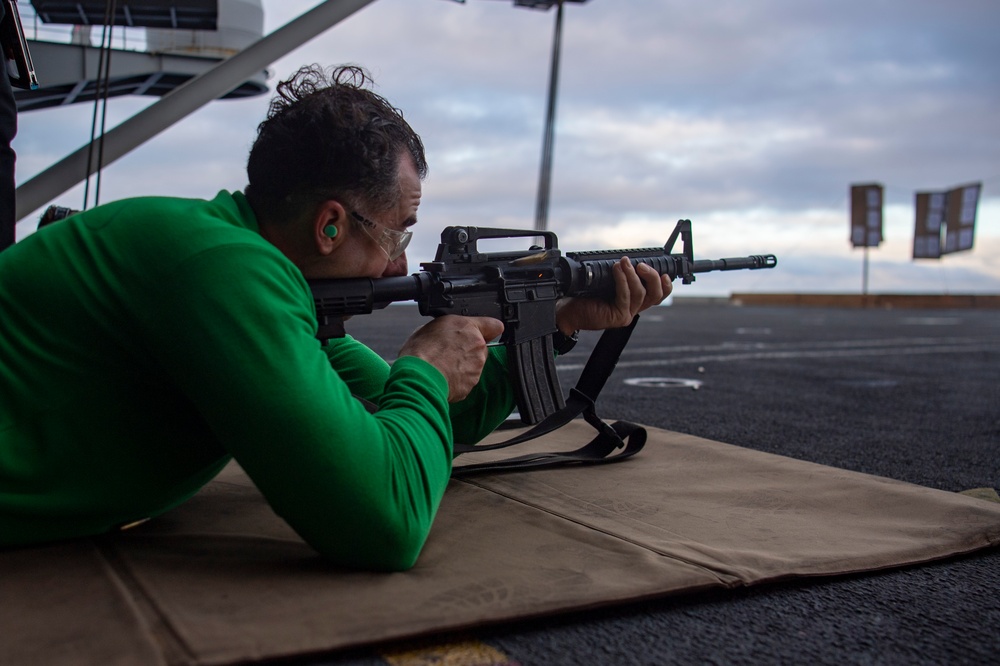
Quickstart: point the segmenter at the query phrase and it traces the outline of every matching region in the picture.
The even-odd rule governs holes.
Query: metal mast
[[[537,196],[534,226],[535,230],[543,231],[547,229],[551,187],[552,162],[554,143],[554,134],[560,58],[563,15],[563,0],[557,0],[557,9],[553,41],[550,71],[547,106],[541,163]]]

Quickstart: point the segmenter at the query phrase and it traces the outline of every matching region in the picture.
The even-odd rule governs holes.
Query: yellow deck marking
[[[482,642],[472,640],[431,646],[423,648],[384,652],[380,656],[391,666],[514,666],[514,662],[502,652]]]

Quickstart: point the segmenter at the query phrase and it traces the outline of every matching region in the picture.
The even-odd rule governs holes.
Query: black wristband
[[[558,330],[552,335],[553,343],[553,348],[559,355],[563,355],[569,352],[574,348],[578,341],[578,337],[579,331],[574,331],[571,335],[567,335]]]

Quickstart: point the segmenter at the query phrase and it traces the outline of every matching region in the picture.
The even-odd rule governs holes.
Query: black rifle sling
[[[595,464],[621,461],[639,452],[646,442],[646,430],[640,426],[622,420],[609,425],[596,414],[595,401],[614,369],[638,320],[637,315],[628,327],[605,330],[588,360],[575,388],[571,390],[565,406],[547,417],[526,432],[500,443],[481,446],[454,444],[455,455],[504,448],[531,440],[556,430],[580,415],[598,431],[598,435],[586,445],[573,451],[533,453],[492,462],[477,463],[453,468],[452,476],[457,477],[486,472],[503,471],[576,463],[583,464]],[[615,455],[610,455],[618,449],[622,450]]]

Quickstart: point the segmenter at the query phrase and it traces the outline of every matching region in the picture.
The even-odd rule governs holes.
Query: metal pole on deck
[[[863,268],[863,296],[867,296],[868,292],[869,261],[869,248],[867,245],[864,247]]]
[[[544,133],[542,157],[537,198],[534,228],[540,231],[547,229],[548,214],[551,186],[552,159],[554,140],[554,131],[556,108],[563,14],[563,0],[558,0],[550,73],[546,119]]]

